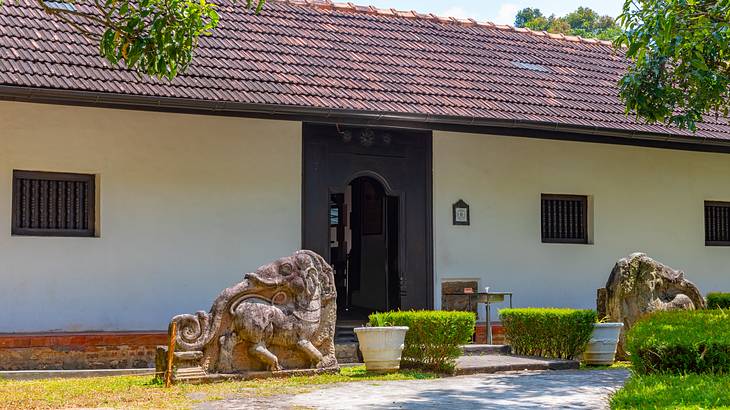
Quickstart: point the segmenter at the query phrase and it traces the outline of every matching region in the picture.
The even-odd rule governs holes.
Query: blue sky
[[[580,6],[590,7],[602,15],[606,14],[616,17],[620,12],[623,4],[623,0],[585,0],[581,1],[575,0],[452,0],[448,1],[428,0],[359,0],[352,3],[363,5],[371,5],[381,8],[393,8],[401,10],[414,10],[426,13],[433,13],[437,15],[490,21],[499,24],[513,24],[516,12],[525,7],[537,7],[546,15],[555,14],[559,16],[564,15]]]

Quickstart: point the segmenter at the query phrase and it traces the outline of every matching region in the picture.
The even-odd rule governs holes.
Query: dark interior
[[[345,320],[364,319],[370,312],[396,309],[400,308],[400,284],[398,266],[399,197],[387,195],[383,186],[378,180],[370,177],[358,177],[351,182],[344,193],[330,194],[330,260],[334,268],[338,294],[338,318]]]

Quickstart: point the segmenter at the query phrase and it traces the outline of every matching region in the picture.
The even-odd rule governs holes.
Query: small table
[[[512,292],[481,292],[477,293],[448,293],[442,295],[449,296],[469,296],[469,306],[471,306],[473,298],[476,298],[477,307],[479,303],[483,303],[486,308],[486,322],[487,344],[493,344],[492,330],[491,325],[491,304],[504,302],[505,296],[509,296],[509,307],[512,308],[513,306],[512,300],[513,296]]]
[[[491,324],[491,304],[504,302],[505,296],[509,296],[509,307],[512,308],[512,299],[513,297],[512,292],[484,292],[482,293],[477,293],[477,304],[484,303],[486,308],[486,322],[487,344],[493,344],[493,338]]]

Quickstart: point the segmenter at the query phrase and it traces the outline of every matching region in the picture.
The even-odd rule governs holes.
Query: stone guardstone
[[[183,374],[191,373],[183,369],[196,369],[192,373],[198,374],[198,368],[213,380],[230,377],[221,375],[238,374],[247,379],[247,373],[254,374],[293,372],[300,375],[303,370],[317,370],[332,371],[338,369],[334,343],[336,315],[336,292],[332,269],[321,256],[311,251],[302,250],[261,267],[254,272],[245,274],[242,281],[220,293],[209,312],[200,311],[195,314],[176,315],[172,320],[177,326],[174,361],[176,373]],[[156,365],[158,374],[165,373],[166,347],[160,347],[157,353]]]
[[[654,311],[689,310],[705,308],[705,301],[699,289],[691,282],[685,279],[684,272],[673,269],[651,258],[643,253],[634,253],[628,257],[620,259],[615,265],[607,282],[605,290],[599,289],[597,300],[598,304],[597,309],[609,322],[623,322],[624,326],[621,333],[616,357],[623,359],[627,358],[627,353],[625,349],[625,333],[643,316]]]

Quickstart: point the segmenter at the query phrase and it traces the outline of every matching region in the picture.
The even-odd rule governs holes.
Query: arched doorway
[[[388,193],[385,186],[373,176],[360,176],[353,179],[342,193],[332,193],[330,200],[330,261],[335,271],[335,277],[338,293],[338,317],[345,320],[366,317],[370,312],[400,309],[399,242],[399,197]]]

